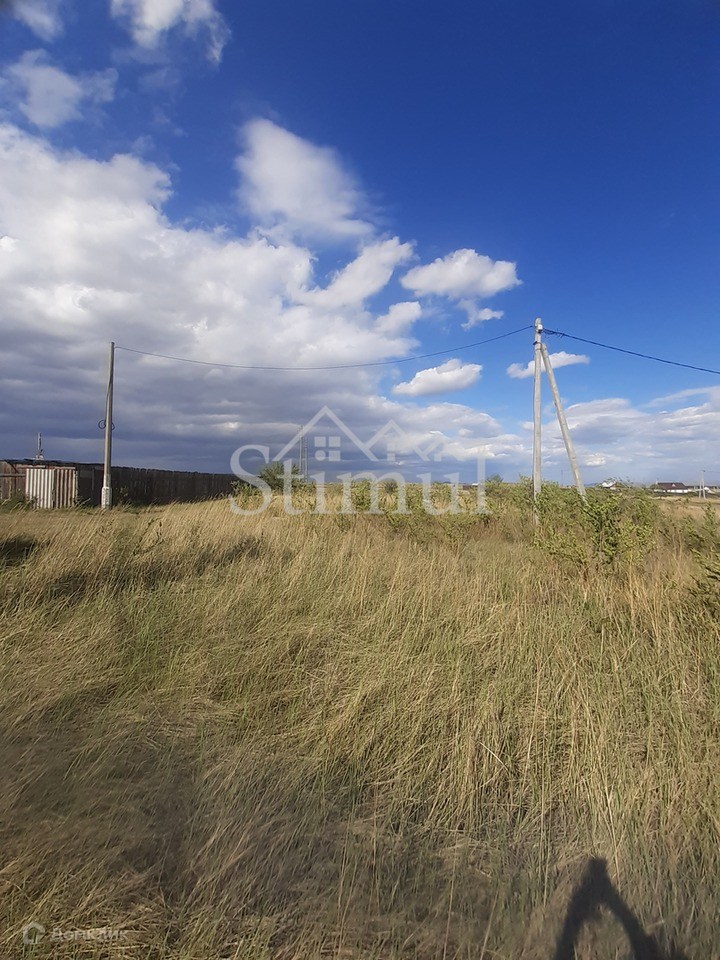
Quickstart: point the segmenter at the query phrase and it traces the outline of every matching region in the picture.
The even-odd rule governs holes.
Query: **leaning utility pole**
[[[544,365],[552,393],[558,421],[577,490],[582,499],[586,499],[586,492],[580,473],[574,448],[561,401],[549,354],[542,340],[543,324],[539,317],[535,320],[534,357],[534,397],[533,420],[533,520],[536,525],[539,521],[537,501],[542,487],[541,468],[542,445],[541,440],[541,372]]]
[[[567,454],[573,474],[577,491],[582,499],[586,498],[585,488],[580,473],[574,448],[561,401],[549,355],[545,344],[541,343],[540,347],[548,379],[553,396],[556,412]]]
[[[106,401],[106,411],[104,424],[105,432],[103,485],[101,495],[101,507],[108,510],[112,505],[111,464],[112,444],[113,391],[114,371],[114,359],[115,343],[111,341],[109,349],[108,379]]]
[[[536,525],[539,521],[537,506],[537,501],[541,488],[541,351],[542,345],[541,336],[543,328],[541,318],[536,318],[535,323],[534,352],[534,394],[533,427],[533,519]]]

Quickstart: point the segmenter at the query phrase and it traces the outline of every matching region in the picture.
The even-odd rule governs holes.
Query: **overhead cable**
[[[532,325],[526,325],[520,328],[492,337],[483,340],[429,353],[396,359],[373,361],[345,364],[309,366],[280,366],[235,364],[194,359],[160,354],[117,345],[116,349],[140,355],[162,359],[214,367],[249,370],[274,371],[315,371],[370,367],[392,365],[427,359],[451,353],[455,353],[504,339],[528,330],[532,329]]]
[[[619,347],[572,335],[563,332],[550,329],[544,328],[543,332],[549,335],[553,335],[572,340],[652,361],[720,376],[720,370],[711,369],[655,356]]]

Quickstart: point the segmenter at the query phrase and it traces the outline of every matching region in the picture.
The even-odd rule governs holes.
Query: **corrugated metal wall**
[[[53,501],[54,475],[51,469],[43,467],[30,467],[26,470],[25,481],[25,496],[32,501],[37,508],[44,509],[53,508]]]
[[[61,467],[57,466],[53,468],[55,476],[53,503],[54,508],[75,506],[77,502],[77,471],[75,467]]]
[[[36,507],[40,509],[48,509],[74,506],[77,499],[77,475],[76,468],[71,466],[48,466],[40,466],[28,467],[25,476],[25,495],[28,499],[33,500]]]

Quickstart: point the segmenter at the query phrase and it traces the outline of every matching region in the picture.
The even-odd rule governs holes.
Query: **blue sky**
[[[281,373],[189,365],[118,351],[115,459],[126,464],[226,471],[234,448],[249,442],[279,447],[325,403],[366,440],[392,418],[417,445],[441,438],[456,460],[487,456],[487,469],[511,479],[530,470],[531,361],[531,332],[466,350],[461,347],[529,325],[539,315],[550,329],[720,370],[717,329],[720,241],[720,7],[710,0],[585,0],[458,2],[209,0],[18,0],[0,19],[2,137],[0,191],[1,456],[29,456],[41,429],[47,457],[99,461],[107,341],[144,351],[225,364],[308,366],[396,360],[445,350],[438,358],[343,370]],[[585,478],[694,479],[701,469],[720,482],[720,378],[547,337]],[[548,478],[570,480],[546,386],[544,472]]]

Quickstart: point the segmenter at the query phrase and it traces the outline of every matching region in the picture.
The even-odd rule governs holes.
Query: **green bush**
[[[276,461],[266,465],[258,472],[258,478],[268,484],[271,490],[275,492],[280,492],[284,490],[285,476],[285,468],[282,462]],[[291,470],[291,479],[292,488],[294,489],[301,485],[303,481],[300,475],[299,467],[293,463]]]
[[[551,555],[578,567],[607,566],[617,569],[627,569],[639,565],[657,543],[660,526],[659,506],[645,491],[628,488],[619,492],[598,488],[588,489],[585,501],[574,490],[561,488],[558,484],[548,483],[543,486],[537,504],[540,521],[536,542]]]

